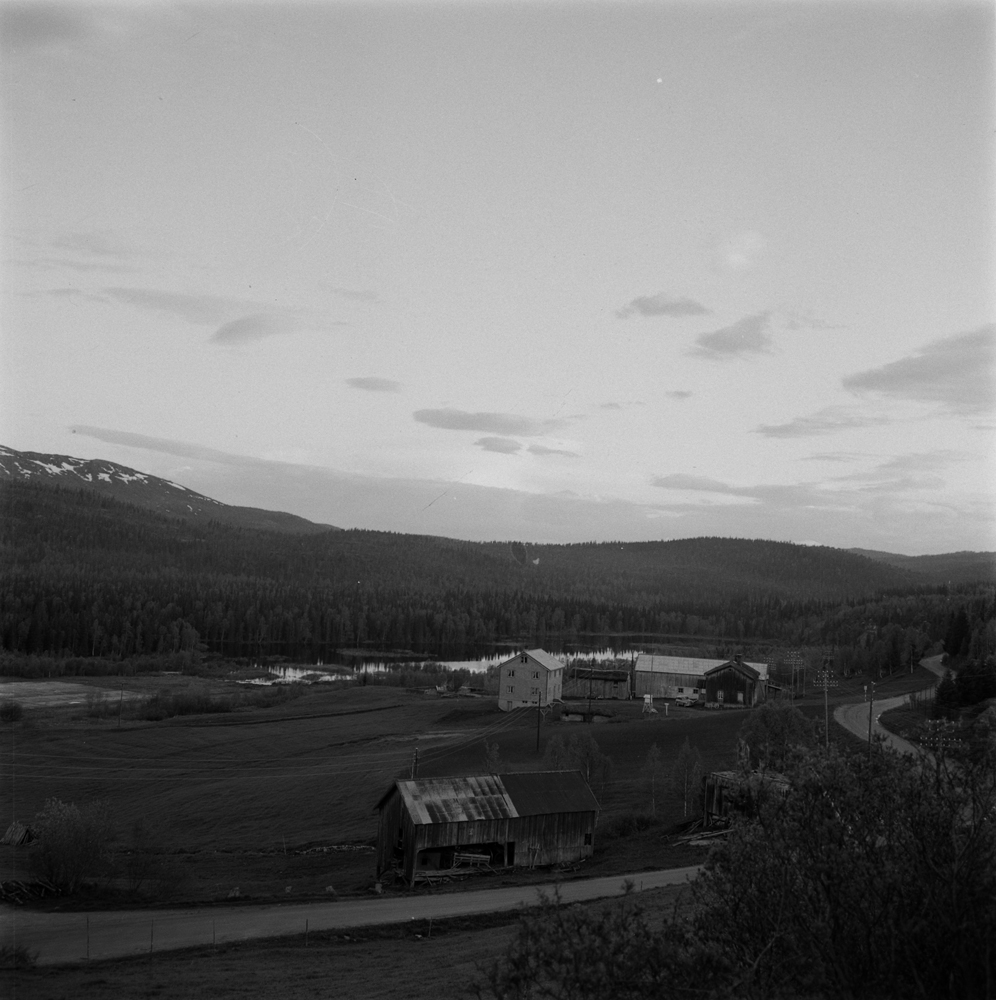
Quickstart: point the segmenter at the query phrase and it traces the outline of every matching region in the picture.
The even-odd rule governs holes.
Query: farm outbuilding
[[[579,771],[552,771],[404,780],[397,780],[378,802],[377,876],[395,869],[410,885],[420,873],[446,872],[461,866],[528,867],[578,862],[592,855],[598,803]]]
[[[785,776],[776,772],[753,772],[746,774],[736,771],[721,771],[708,773],[702,780],[702,810],[705,826],[727,825],[734,811],[749,815],[755,814],[759,801],[766,796],[785,796],[791,785]]]
[[[604,669],[589,667],[575,667],[569,669],[563,684],[563,697],[577,699],[587,698],[624,700],[630,698],[631,682],[630,671],[625,669]]]
[[[537,706],[537,702],[545,706],[562,698],[564,664],[542,649],[534,649],[520,652],[499,665],[498,708],[502,711],[510,711],[517,708]]]
[[[634,674],[634,694],[638,699],[648,694],[661,698],[693,697],[705,704],[707,696],[706,685],[706,675],[709,670],[731,664],[731,660],[670,656],[651,654],[640,654],[637,659]],[[768,675],[768,664],[752,662],[744,664],[757,672],[760,681],[759,688],[763,692]]]
[[[766,687],[758,669],[737,659],[717,665],[704,673],[705,687],[705,700],[707,707],[730,708],[752,707],[765,697]]]

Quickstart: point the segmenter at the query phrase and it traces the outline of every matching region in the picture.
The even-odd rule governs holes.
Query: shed
[[[737,708],[752,707],[765,697],[765,685],[758,670],[738,658],[715,666],[704,673],[706,707],[729,708]]]
[[[706,826],[724,825],[729,822],[732,813],[737,812],[754,816],[761,799],[768,795],[785,796],[791,787],[788,778],[777,772],[757,772],[721,771],[708,773],[702,780],[702,812]]]
[[[539,703],[545,706],[562,698],[564,664],[541,648],[520,652],[499,665],[498,708],[502,711],[509,711],[522,707],[533,707]]]
[[[596,799],[579,771],[551,771],[403,780],[396,780],[375,806],[378,812],[377,875],[395,868],[410,885],[418,873],[450,870],[464,863],[480,863],[495,867],[528,867],[576,862],[592,855],[598,808]]]

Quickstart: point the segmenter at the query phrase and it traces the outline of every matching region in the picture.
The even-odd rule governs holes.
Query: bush
[[[231,702],[226,699],[213,698],[205,693],[183,692],[174,693],[166,692],[159,692],[143,702],[139,711],[140,717],[149,721],[161,721],[168,718],[198,714],[226,713],[232,710]]]
[[[644,813],[630,812],[611,821],[605,831],[605,838],[614,839],[627,837],[660,825],[659,821],[655,816]]]
[[[20,703],[11,699],[0,702],[0,721],[5,722],[16,722],[21,720],[23,716],[23,708]]]
[[[32,864],[37,874],[67,894],[75,893],[87,878],[97,873],[107,861],[109,841],[113,834],[108,802],[102,800],[92,801],[82,808],[53,798],[47,800],[44,809],[34,818],[33,829],[38,842],[33,849]]]
[[[0,970],[20,970],[32,968],[37,964],[37,953],[29,951],[27,947],[22,945],[0,945]]]
[[[602,908],[547,907],[525,919],[505,955],[489,971],[480,992],[500,998],[580,998],[604,1000],[690,996],[734,998],[804,998],[990,1000],[996,972],[996,725],[978,724],[971,740],[931,766],[883,749],[847,756],[834,747],[801,752],[790,769],[787,793],[760,801],[756,817],[736,819],[727,840],[714,848],[692,889],[693,906],[652,927],[633,900]]]

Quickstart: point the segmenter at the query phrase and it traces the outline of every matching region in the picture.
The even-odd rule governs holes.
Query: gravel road
[[[26,947],[38,955],[38,964],[49,965],[127,956],[210,944],[300,934],[310,931],[341,929],[512,910],[537,905],[541,891],[550,894],[558,887],[565,903],[621,895],[627,878],[637,891],[687,883],[699,870],[697,866],[530,886],[428,895],[393,896],[293,905],[250,905],[201,908],[59,913],[28,911],[8,905],[0,905],[0,945]]]

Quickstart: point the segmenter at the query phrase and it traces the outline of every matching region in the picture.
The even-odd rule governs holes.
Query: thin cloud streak
[[[73,433],[93,438],[102,442],[172,455],[180,457],[232,465],[242,465],[256,461],[249,457],[221,451],[194,444],[136,433],[86,425],[71,425],[68,429]]]
[[[753,432],[762,436],[772,438],[796,438],[827,435],[841,431],[890,424],[890,419],[884,416],[862,413],[852,408],[838,407],[827,407],[813,415],[797,417],[787,423],[759,425]]]
[[[474,442],[474,444],[486,451],[503,454],[515,454],[521,450],[522,445],[513,439],[501,437],[490,436],[481,438]]]
[[[396,393],[401,390],[401,383],[390,379],[370,376],[372,377],[360,377],[350,378],[345,380],[346,384],[353,388],[374,392],[381,392]]]
[[[858,395],[871,394],[896,399],[938,403],[948,411],[961,415],[972,415],[990,412],[996,402],[996,325],[988,324],[976,330],[933,341],[913,354],[882,366],[843,378],[844,388]]]
[[[417,410],[413,415],[416,421],[438,429],[455,430],[469,430],[502,436],[507,435],[538,436],[549,432],[563,425],[562,420],[541,420],[509,414],[490,412],[468,412],[450,408]]]
[[[257,314],[239,318],[221,325],[210,338],[212,342],[224,344],[237,344],[255,341],[268,337],[300,332],[306,326],[299,317],[277,314]]]
[[[646,317],[668,316],[673,317],[683,317],[710,314],[710,310],[700,303],[687,297],[672,299],[662,293],[657,295],[637,297],[615,312],[616,318],[625,319],[634,314]]]
[[[580,454],[564,449],[558,449],[536,444],[528,446],[528,452],[535,455],[542,456],[557,456],[573,458],[581,458]]]

